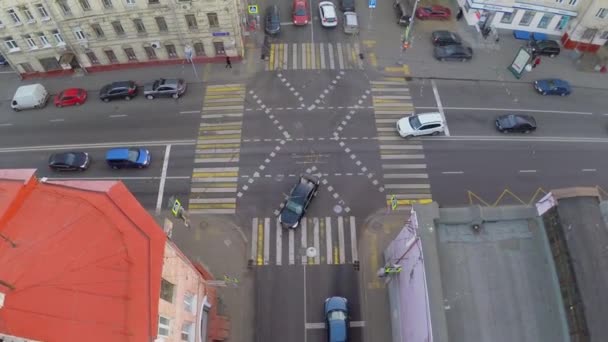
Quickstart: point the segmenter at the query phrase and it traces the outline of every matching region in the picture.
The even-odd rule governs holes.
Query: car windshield
[[[418,117],[419,116],[414,115],[414,116],[409,117],[409,121],[410,125],[413,129],[418,129],[421,125],[421,123]]]
[[[130,149],[128,153],[128,160],[132,162],[137,162],[138,159],[140,154],[139,151],[139,150],[134,149]]]
[[[557,87],[557,83],[553,80],[549,80],[548,83],[549,88],[555,88]]]
[[[335,311],[331,311],[329,314],[328,320],[333,321],[338,320],[342,321],[346,320],[346,316],[344,312],[339,310],[333,310]]]
[[[305,16],[306,14],[306,12],[304,8],[302,7],[298,7],[297,9],[296,7],[295,14],[297,16]]]
[[[288,201],[286,205],[287,209],[299,215],[302,214],[303,207],[299,204],[292,201]]]
[[[60,92],[58,96],[60,99],[64,98],[64,92],[62,92],[64,91]]]

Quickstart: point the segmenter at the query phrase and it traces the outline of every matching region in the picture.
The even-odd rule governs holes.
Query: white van
[[[344,32],[348,34],[352,34],[355,35],[359,33],[359,29],[357,16],[355,12],[344,12],[344,21],[343,19]]]
[[[12,100],[11,104],[12,110],[19,111],[25,109],[36,108],[40,108],[45,106],[49,98],[49,94],[43,85],[39,84],[32,84],[19,87],[16,92]]]

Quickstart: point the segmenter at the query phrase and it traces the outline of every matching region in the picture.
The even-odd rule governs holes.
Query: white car
[[[319,4],[319,10],[322,27],[336,27],[338,23],[335,5],[329,1],[321,1]]]
[[[396,127],[398,132],[401,137],[407,138],[424,135],[436,135],[443,132],[445,128],[445,123],[440,113],[422,113],[402,118],[397,121]]]

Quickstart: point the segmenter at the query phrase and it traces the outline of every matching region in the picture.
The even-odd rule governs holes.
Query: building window
[[[20,63],[19,66],[23,69],[25,73],[31,73],[35,71],[31,65],[30,63]]]
[[[91,7],[88,1],[89,0],[79,0],[79,2],[84,12],[85,11],[90,11],[91,9]]]
[[[57,3],[64,15],[70,15],[72,14],[70,6],[68,5],[66,0],[57,0]]]
[[[116,34],[119,36],[125,35],[125,33],[124,29],[121,24],[120,21],[113,21],[111,24]]]
[[[84,32],[83,32],[81,28],[77,27],[78,28],[74,28],[73,32],[77,40],[82,41],[86,40],[86,36]]]
[[[19,17],[15,11],[14,9],[9,9],[8,12],[9,15],[15,24],[21,24],[21,21]]]
[[[38,47],[35,41],[31,36],[32,35],[26,34],[28,35],[23,36],[27,43],[30,49],[37,49]]]
[[[602,39],[608,39],[608,31],[604,31],[604,33],[603,31],[600,37]]]
[[[196,313],[196,296],[190,293],[185,293],[184,296],[184,310],[190,313]]]
[[[539,28],[543,28],[543,29],[547,28],[551,20],[552,20],[554,16],[555,15],[546,13],[546,14],[543,15],[539,22],[537,27]]]
[[[516,12],[516,10],[512,13],[506,13],[508,12],[503,13],[503,15],[500,22],[503,23],[508,24],[512,23],[514,17]]]
[[[181,337],[181,341],[192,342],[194,342],[194,326],[193,322],[189,322],[185,321],[182,324]]]
[[[105,9],[112,9],[113,7],[113,5],[112,0],[102,0],[102,3]]]
[[[137,61],[137,57],[135,53],[133,48],[124,48],[124,51],[129,61]]]
[[[118,60],[113,50],[104,50],[104,52],[109,61],[109,62],[113,64],[118,63]]]
[[[96,24],[91,24],[91,27],[96,36],[96,37],[101,39],[105,38],[105,34],[100,24],[94,23]]]
[[[563,3],[563,0],[555,0],[557,4],[558,3],[559,4]]]
[[[193,46],[196,57],[197,56],[205,56],[205,52],[203,43],[199,42],[195,43],[194,44]]]
[[[153,5],[158,4],[161,2],[158,0],[148,0],[148,3]]]
[[[126,4],[130,6],[132,6],[136,5],[136,1],[134,0],[126,0]]]
[[[23,13],[25,16],[27,20],[27,22],[35,22],[35,18],[31,12],[28,8],[23,8]]]
[[[45,35],[44,33],[40,32],[38,33],[38,37],[43,47],[50,47],[51,45],[48,39]]]
[[[578,0],[569,0],[568,3],[568,5],[573,6],[575,6],[576,5]]]
[[[525,11],[519,23],[520,26],[529,26],[533,18],[536,13],[535,11]]]
[[[5,45],[9,50],[18,50],[19,48],[16,42],[13,38],[9,36],[4,39]]]
[[[134,19],[133,22],[137,32],[140,33],[146,33],[146,30],[143,22],[142,19]]]
[[[61,35],[58,31],[59,30],[53,30],[51,32],[57,43],[58,44],[65,44],[65,43]]]
[[[190,30],[194,30],[198,29],[198,26],[197,21],[195,15],[191,14],[186,14],[185,17],[187,24],[187,25]]]
[[[225,55],[225,51],[224,44],[223,42],[213,42],[216,56],[220,56]]]
[[[593,29],[587,28],[583,33],[581,39],[586,40],[592,40],[598,31],[598,29]]]
[[[608,13],[608,9],[604,8],[600,8],[596,14],[596,18],[597,17],[604,19]]]
[[[160,32],[168,32],[168,27],[164,18],[165,17],[155,17],[155,20],[157,25]]]
[[[90,61],[92,65],[96,65],[100,64],[100,63],[97,57],[94,52],[90,51],[88,52],[86,52],[86,54]]]
[[[170,334],[170,319],[159,315],[158,334],[160,336],[168,337]]]
[[[219,27],[219,22],[217,14],[218,13],[207,13],[207,17],[209,22],[209,27],[211,28],[215,28]]]
[[[175,46],[172,44],[168,44],[164,46],[166,47],[165,48],[170,59],[171,58],[176,58],[178,57]]]
[[[155,52],[154,48],[153,48],[149,46],[145,46],[144,49],[146,53],[148,59],[151,60],[156,60],[157,58],[156,52]]]
[[[174,290],[175,285],[166,280],[162,278],[161,279],[161,295],[160,293],[161,298],[169,302],[173,302]]]
[[[37,4],[36,7],[38,12],[40,16],[43,20],[47,20],[49,19],[49,15],[45,7],[41,4]]]

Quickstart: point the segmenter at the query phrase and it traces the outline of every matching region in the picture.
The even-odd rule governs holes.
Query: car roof
[[[444,122],[440,113],[420,113],[415,115],[419,116],[418,117],[419,121],[423,124],[431,122]]]
[[[115,148],[107,151],[106,155],[106,159],[109,160],[123,159],[127,159],[128,157],[129,152],[130,148]]]
[[[70,96],[74,95],[78,95],[80,92],[84,90],[85,89],[77,88],[69,88],[62,91],[62,92],[64,96],[66,95]]]
[[[557,47],[559,47],[559,44],[554,40],[538,40],[540,41],[535,41],[535,44],[537,44],[537,46]]]
[[[113,88],[125,87],[126,88],[131,86],[133,82],[131,81],[116,81],[118,82],[114,82],[109,85]]]
[[[332,14],[332,12],[335,16],[335,5],[331,2],[327,1],[323,1],[319,3],[319,6],[324,8],[325,14]]]
[[[456,33],[450,31],[444,30],[437,30],[439,31],[435,31],[432,33],[434,37],[448,38],[459,37]]]

